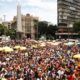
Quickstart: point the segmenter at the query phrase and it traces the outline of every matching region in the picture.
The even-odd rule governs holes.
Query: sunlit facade
[[[35,17],[29,14],[25,14],[27,15],[21,15],[22,29],[22,31],[25,37],[26,36],[28,38],[30,38],[35,39],[35,35],[37,35],[38,30],[37,32],[38,28],[37,30],[38,27],[38,17]],[[13,19],[12,24],[12,28],[17,29],[17,19],[16,15]]]

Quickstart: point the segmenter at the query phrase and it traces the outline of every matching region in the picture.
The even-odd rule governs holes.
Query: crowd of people
[[[46,42],[48,41],[41,41],[43,42],[47,45],[43,46],[39,46],[37,45],[41,42],[37,41],[26,40],[23,40],[19,41],[12,41],[5,43],[0,43],[0,45],[1,47],[6,46],[12,47],[12,49],[15,45],[19,45],[27,47],[26,48],[26,50],[24,51],[14,49],[14,51],[12,52],[7,53],[3,51],[0,51],[0,80],[80,80],[80,66],[75,62],[78,61],[79,63],[79,59],[76,59],[76,61],[73,57],[75,54],[80,53],[80,47],[76,45],[69,46],[63,45],[64,41],[60,41],[62,42],[58,45],[52,45],[48,43]]]

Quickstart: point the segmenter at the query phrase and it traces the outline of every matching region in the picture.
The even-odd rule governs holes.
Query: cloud
[[[22,10],[22,14],[30,13],[31,14],[35,16],[39,16],[40,18],[40,20],[45,20],[51,22],[55,24],[57,24],[57,0],[0,0],[0,5],[1,3],[0,8],[0,15],[6,14],[6,20],[12,20],[13,16],[16,15],[16,6],[18,2],[21,4]]]
[[[39,18],[43,20],[44,20],[44,19],[49,21],[53,23],[57,23],[57,1],[55,0],[36,0],[38,1],[34,0],[30,0],[26,3],[28,4],[24,3],[23,6],[27,7],[25,6],[28,5],[33,7],[34,6],[36,7],[31,9],[33,9],[33,12],[32,13],[41,17]],[[26,9],[27,9],[28,8],[26,8]],[[25,12],[26,12],[26,11],[25,10]],[[36,13],[37,13],[38,14],[36,14]]]

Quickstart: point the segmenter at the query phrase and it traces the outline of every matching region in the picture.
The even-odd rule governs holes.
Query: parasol
[[[75,58],[80,59],[80,54],[77,54],[72,57]]]

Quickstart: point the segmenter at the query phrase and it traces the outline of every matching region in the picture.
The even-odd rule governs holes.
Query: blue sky
[[[29,13],[34,16],[38,16],[40,20],[45,20],[54,24],[57,24],[57,0],[0,0],[0,18],[4,19],[3,18],[3,15],[6,15],[6,21],[9,21],[13,19],[13,16],[15,16],[17,12],[16,8],[18,7],[16,7],[18,2],[21,4],[22,12],[22,14],[26,14]]]

